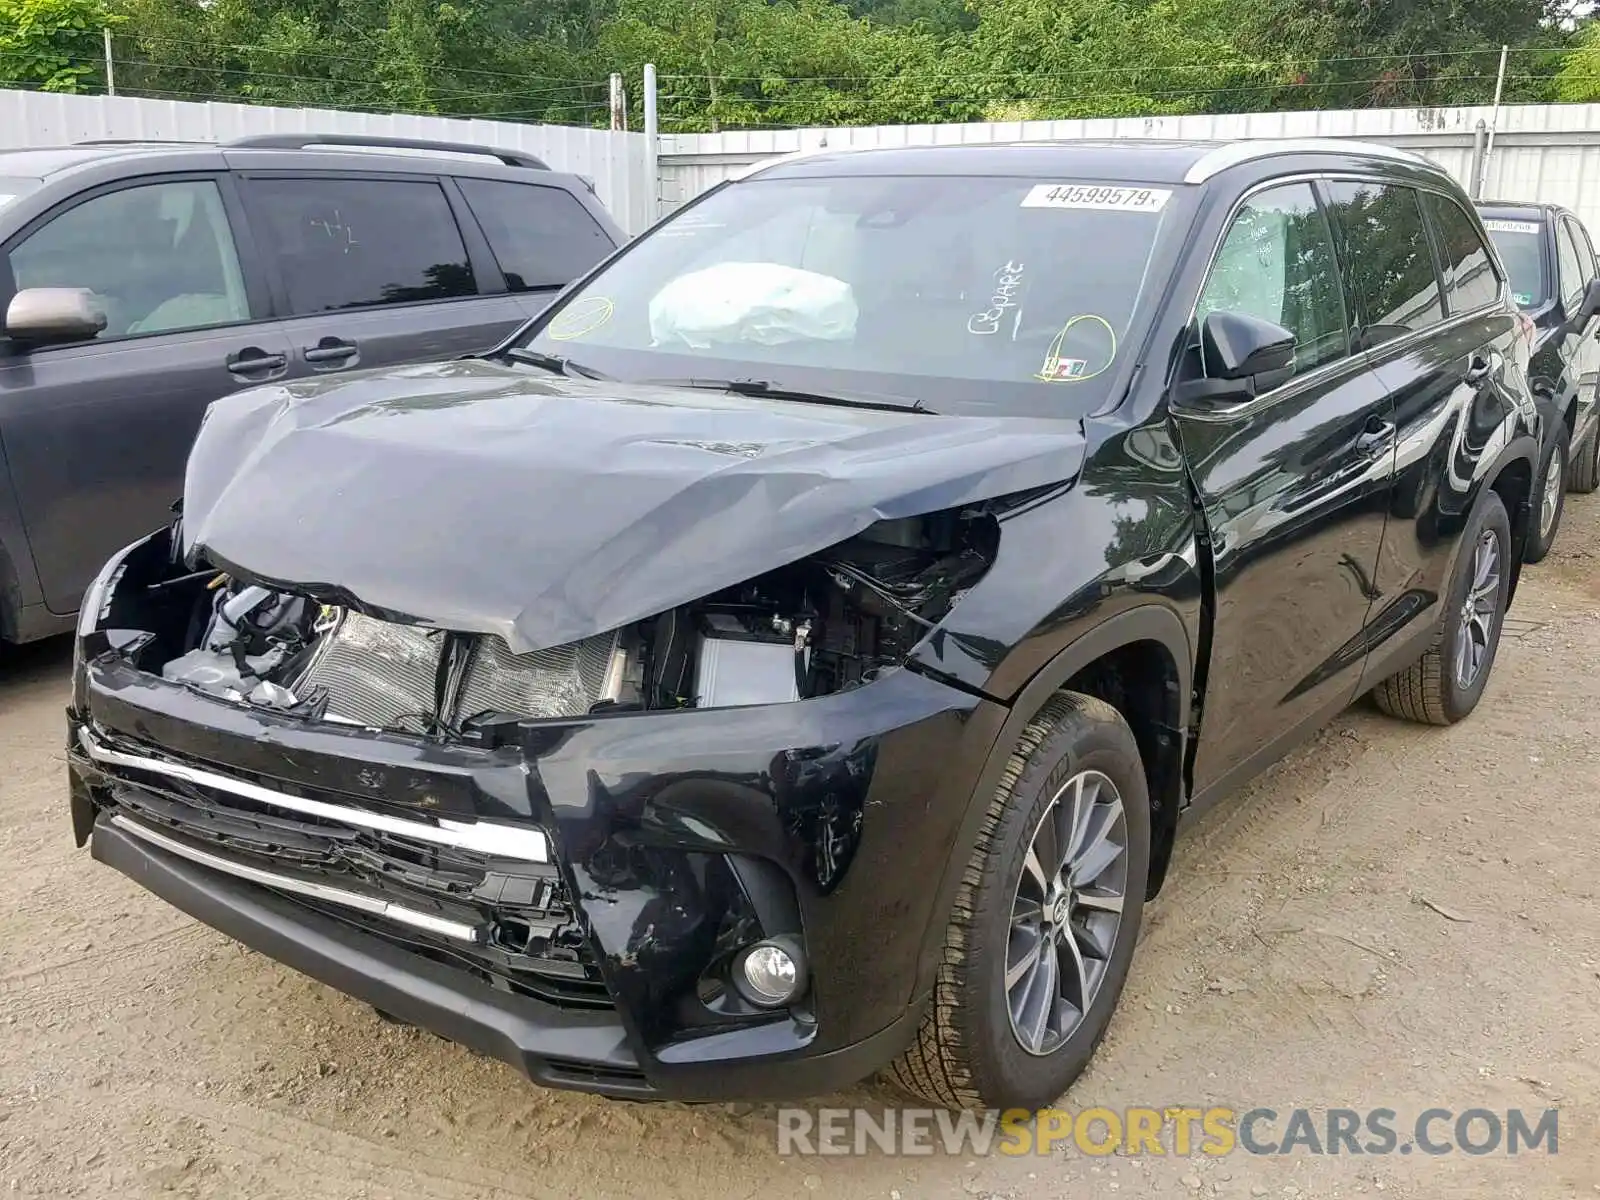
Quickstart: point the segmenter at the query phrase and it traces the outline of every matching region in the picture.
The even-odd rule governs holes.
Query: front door
[[[264,308],[247,287],[217,177],[189,177],[104,190],[57,211],[6,247],[6,262],[16,287],[87,287],[107,313],[107,329],[92,342],[30,348],[11,342],[0,347],[0,435],[47,608],[61,615],[74,613],[91,578],[114,552],[170,520],[170,507],[181,495],[188,452],[207,404],[246,386],[284,376],[289,346],[275,323],[251,319]]]
[[[1276,754],[1282,739],[1321,721],[1353,698],[1362,665],[1394,454],[1392,405],[1386,393],[1352,346],[1333,237],[1312,185],[1295,181],[1249,197],[1232,220],[1200,297],[1196,315],[1227,309],[1271,320],[1297,335],[1296,375],[1283,386],[1227,411],[1173,410],[1214,563],[1216,603],[1194,777],[1195,794]]]

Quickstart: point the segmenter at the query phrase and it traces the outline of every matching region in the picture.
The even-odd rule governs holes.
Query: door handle
[[[1361,454],[1374,457],[1384,449],[1394,438],[1396,431],[1395,425],[1385,421],[1371,421],[1356,439],[1356,449]]]
[[[1469,384],[1478,384],[1487,379],[1493,369],[1494,365],[1490,357],[1480,354],[1475,354],[1470,360],[1465,376],[1465,381]]]
[[[341,362],[355,356],[358,352],[358,347],[354,344],[329,338],[315,346],[303,348],[303,356],[306,362],[316,364]]]
[[[287,365],[287,356],[280,353],[267,353],[256,347],[249,347],[228,358],[225,364],[228,371],[236,376],[247,377],[285,369]]]

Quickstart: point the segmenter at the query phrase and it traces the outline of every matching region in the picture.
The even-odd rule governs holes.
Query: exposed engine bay
[[[355,610],[207,572],[195,574],[197,593],[182,651],[161,666],[165,679],[232,701],[318,720],[453,740],[483,741],[497,724],[597,713],[777,703],[821,696],[861,685],[896,667],[990,566],[997,550],[999,526],[988,507],[976,507],[878,523],[851,539],[760,577],[629,626],[568,644],[516,655],[499,636],[455,632],[379,619]]]

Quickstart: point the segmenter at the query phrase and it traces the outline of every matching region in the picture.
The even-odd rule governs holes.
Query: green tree
[[[1578,32],[1572,50],[1564,56],[1555,80],[1555,98],[1566,103],[1588,103],[1600,100],[1600,24],[1589,20]]]
[[[985,100],[989,119],[1036,119],[1181,113],[1201,110],[1208,96],[1219,87],[1255,77],[1256,67],[1230,40],[1230,24],[1236,16],[1228,0],[981,0],[977,8],[979,23],[968,43],[967,70]]]
[[[600,44],[606,61],[627,65],[655,62],[661,83],[659,109],[664,130],[700,131],[731,127],[895,123],[969,119],[978,114],[976,101],[960,102],[946,38],[919,28],[893,28],[852,17],[842,5],[821,0],[622,0],[618,17],[604,32]]]
[[[1567,36],[1562,18],[1564,0],[1392,0],[1378,5],[1366,0],[1272,0],[1241,9],[1237,41],[1258,57],[1276,63],[1269,82],[1276,84],[1216,105],[1224,110],[1436,106],[1488,103],[1492,99],[1501,45],[1512,46],[1504,99],[1508,102],[1540,102],[1554,98],[1553,80]]]
[[[0,0],[0,87],[32,89],[63,93],[98,92],[104,88],[102,30],[114,22],[99,0]]]

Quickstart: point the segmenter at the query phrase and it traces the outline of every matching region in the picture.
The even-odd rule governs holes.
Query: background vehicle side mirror
[[[1179,403],[1206,405],[1237,403],[1273,389],[1292,378],[1295,358],[1295,337],[1292,332],[1272,322],[1243,313],[1222,310],[1209,313],[1200,324],[1200,340],[1206,377],[1178,385],[1174,397]]]
[[[106,328],[108,318],[89,290],[75,288],[27,288],[16,292],[5,312],[4,334],[15,341],[30,344],[79,341],[94,338]]]

